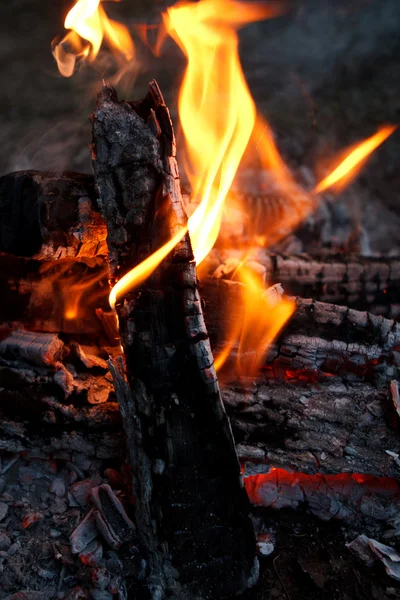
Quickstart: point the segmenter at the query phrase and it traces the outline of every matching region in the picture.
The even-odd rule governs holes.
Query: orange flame
[[[317,184],[313,191],[313,194],[318,194],[330,188],[334,188],[337,192],[343,190],[346,185],[356,177],[372,152],[388,138],[395,130],[398,126],[388,125],[379,129],[377,133],[363,141],[351,149],[337,167],[332,170],[330,174]]]
[[[70,30],[59,43],[54,44],[52,51],[61,74],[66,77],[70,77],[73,73],[77,59],[87,59],[92,62],[96,57],[99,51],[104,37],[107,38],[112,48],[125,56],[126,60],[132,60],[134,53],[134,49],[131,37],[126,27],[108,18],[99,0],[78,0],[65,19],[64,27]]]
[[[260,276],[250,269],[247,265],[242,263],[235,272],[235,276],[243,285],[241,293],[244,312],[243,319],[232,318],[234,324],[232,329],[229,333],[229,340],[222,352],[216,357],[214,365],[217,372],[223,367],[233,350],[237,346],[235,373],[237,377],[255,377],[262,364],[270,344],[294,312],[295,308],[294,302],[286,298],[280,297],[283,291],[278,284],[266,290]]]

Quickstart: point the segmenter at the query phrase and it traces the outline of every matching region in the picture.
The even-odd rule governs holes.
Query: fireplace
[[[344,3],[302,1],[291,7],[224,0],[205,0],[149,9],[131,21],[127,6],[81,0],[66,9],[65,31],[51,42],[60,75],[54,86],[84,88],[86,115],[70,137],[61,121],[37,141],[28,140],[9,160],[0,181],[0,453],[0,561],[3,577],[0,589],[6,598],[211,598],[268,595],[291,598],[333,597],[384,597],[398,594],[399,455],[400,263],[394,203],[397,98],[369,118],[370,96],[361,101],[350,74],[356,74],[362,90],[368,74],[376,83],[396,70],[395,49],[378,74],[373,57],[383,34],[392,34],[398,12],[389,0],[379,9],[375,1]],[[285,47],[279,60],[293,64],[289,79],[263,66],[275,89],[267,102],[253,80],[264,59],[248,48],[268,48],[281,40]],[[332,68],[332,81],[321,73],[321,59],[304,45],[310,27],[310,44],[321,45],[320,29],[330,20],[331,45],[325,40],[324,59]],[[360,116],[351,102],[342,110],[349,128],[345,131],[332,99],[341,94],[360,100]],[[178,96],[170,91],[174,63],[184,75]],[[287,113],[288,97],[302,100],[301,119]],[[357,21],[361,38],[354,40],[349,29]],[[384,95],[376,92],[377,104],[392,95],[390,87]],[[89,113],[92,132],[81,133]],[[329,123],[328,112],[336,115],[337,127]],[[345,46],[355,42],[344,63]],[[262,31],[272,37],[263,47]]]

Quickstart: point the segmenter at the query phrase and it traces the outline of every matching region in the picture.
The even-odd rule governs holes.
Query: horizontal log
[[[388,386],[378,389],[371,384],[339,381],[333,377],[329,381],[316,385],[309,382],[285,381],[256,386],[251,390],[246,390],[227,384],[223,390],[223,397],[238,446],[238,453],[246,475],[267,473],[271,466],[312,474],[355,473],[365,473],[397,477],[400,472],[399,465],[389,452],[400,455],[400,440],[398,434],[398,423]]]
[[[282,283],[286,294],[342,305],[359,310],[365,310],[392,318],[397,318],[400,314],[400,258],[390,257],[365,257],[357,255],[308,255],[288,256],[259,249],[247,250],[245,255],[247,265],[262,273],[266,284]],[[213,250],[200,267],[200,273],[217,278],[234,280],[239,266],[243,264],[244,252],[230,248],[223,251]]]
[[[0,177],[0,252],[50,261],[66,258],[91,258],[107,254],[105,223],[100,215],[92,176],[75,173],[57,175],[36,171],[20,171]],[[331,302],[396,318],[400,313],[399,293],[400,289],[400,259],[338,255],[315,255],[286,256],[269,252],[261,248],[235,251],[236,244],[224,245],[227,250],[214,250],[200,268],[200,274],[229,278],[246,254],[248,262],[258,262],[264,270],[265,281],[284,283],[287,293],[326,302]],[[239,194],[241,203],[248,208],[248,214],[270,214],[270,210],[275,201],[270,194],[263,195]],[[268,224],[268,220],[257,218],[257,236],[263,232],[260,223]],[[228,223],[223,226],[221,234],[226,232],[232,225]],[[190,204],[190,193],[185,193],[186,202]],[[246,235],[241,232],[242,243],[246,244]]]
[[[263,374],[264,378],[294,377],[297,373],[311,377],[334,374],[353,379],[378,378],[390,379],[396,375],[396,369],[399,363],[400,329],[396,322],[382,317],[336,305],[298,298],[294,316],[270,349]],[[108,345],[119,344],[110,328],[111,317],[104,319],[104,313],[109,314],[108,295],[108,277],[106,261],[100,257],[83,261],[54,261],[44,264],[38,261],[0,255],[0,282],[3,274],[8,273],[3,280],[0,311],[4,323],[8,323],[11,328],[20,327],[39,332],[65,333]],[[204,278],[201,283],[204,311],[211,342],[216,353],[223,349],[234,324],[243,322],[245,307],[243,299],[244,286],[239,282],[222,279]],[[228,367],[234,361],[237,348],[233,347]]]
[[[400,453],[400,439],[398,435],[398,416],[391,396],[389,383],[378,387],[370,382],[344,380],[338,377],[327,377],[325,381],[314,382],[295,379],[278,381],[264,379],[244,387],[242,382],[225,382],[222,386],[222,398],[231,422],[245,475],[266,474],[271,466],[313,474],[317,473],[328,474],[347,472],[367,473],[372,475],[398,477],[400,467],[394,457]],[[7,351],[0,359],[0,379],[3,390],[1,394],[0,409],[5,418],[13,420],[23,418],[28,420],[24,428],[33,433],[39,428],[77,428],[82,431],[113,430],[120,427],[120,419],[110,375],[86,351],[84,361],[81,352],[76,350],[76,344],[70,343],[63,347],[63,362],[56,361],[53,365],[36,364],[23,358],[7,357]]]
[[[282,508],[303,509],[326,522],[333,519],[347,522],[353,530],[372,531],[374,535],[391,534],[391,537],[398,537],[398,520],[400,516],[400,487],[395,478],[379,478],[366,475],[341,473],[337,475],[310,475],[300,472],[289,472],[282,469],[273,469],[268,474],[245,477],[245,484],[249,497],[254,506],[277,510]]]
[[[98,211],[93,179],[90,175],[75,173],[66,173],[58,175],[36,171],[20,171],[0,177],[0,251],[22,256],[51,260],[73,257],[91,257],[106,253],[106,229]]]
[[[344,379],[383,381],[396,377],[400,363],[400,326],[397,322],[367,313],[332,304],[297,298],[295,313],[270,348],[261,375],[261,379],[290,378],[316,379],[337,375]],[[243,284],[222,280],[207,280],[202,291],[208,328],[215,355],[224,348],[227,342],[227,334],[236,322],[242,323],[244,319]],[[231,373],[238,347],[233,346],[227,366]]]

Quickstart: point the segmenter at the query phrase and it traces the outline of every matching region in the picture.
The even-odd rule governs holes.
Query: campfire
[[[332,195],[351,185],[370,157],[397,128],[384,122],[375,133],[340,151],[317,181],[295,176],[279,152],[271,126],[257,110],[240,64],[237,30],[259,20],[278,18],[284,9],[278,4],[216,0],[177,3],[163,12],[156,32],[141,25],[135,42],[128,27],[110,18],[101,0],[78,0],[65,17],[66,34],[53,39],[52,51],[61,75],[68,78],[95,63],[104,43],[112,50],[118,74],[100,79],[96,103],[92,106],[91,174],[24,170],[0,177],[0,276],[2,283],[0,338],[1,399],[0,410],[0,526],[0,558],[8,598],[176,598],[227,598],[254,589],[277,540],[265,524],[273,509],[290,508],[307,518],[342,522],[351,536],[346,552],[383,562],[389,577],[400,580],[395,543],[399,535],[400,492],[397,480],[400,461],[398,368],[400,343],[399,300],[400,259],[394,256],[366,256],[362,249],[362,229],[355,227],[346,243],[334,244],[337,227],[327,208],[335,203]],[[161,62],[166,39],[174,40],[188,60],[179,93],[177,118],[173,121],[158,83],[151,79],[145,96],[121,98],[117,90],[120,75],[137,62],[137,44],[147,44]]]

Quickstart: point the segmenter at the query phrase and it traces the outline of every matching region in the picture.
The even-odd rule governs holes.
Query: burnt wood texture
[[[222,403],[202,311],[189,236],[185,235],[170,254],[141,286],[119,299],[116,306],[128,380],[126,385],[114,364],[112,367],[132,464],[137,534],[148,565],[148,585],[152,598],[211,598],[224,597],[243,591],[256,581],[258,567],[255,555],[255,536],[249,516],[249,504],[243,485],[230,426]],[[99,94],[97,106],[93,115],[93,164],[101,211],[107,225],[110,272],[113,283],[157,249],[186,224],[175,154],[175,142],[169,113],[157,84],[152,82],[145,100],[135,103],[118,102],[114,89],[105,86]]]
[[[20,171],[0,177],[0,251],[21,256],[52,260],[70,257],[92,257],[106,252],[106,228],[97,208],[93,178],[89,175],[74,173],[66,173],[59,175],[34,171]]]

